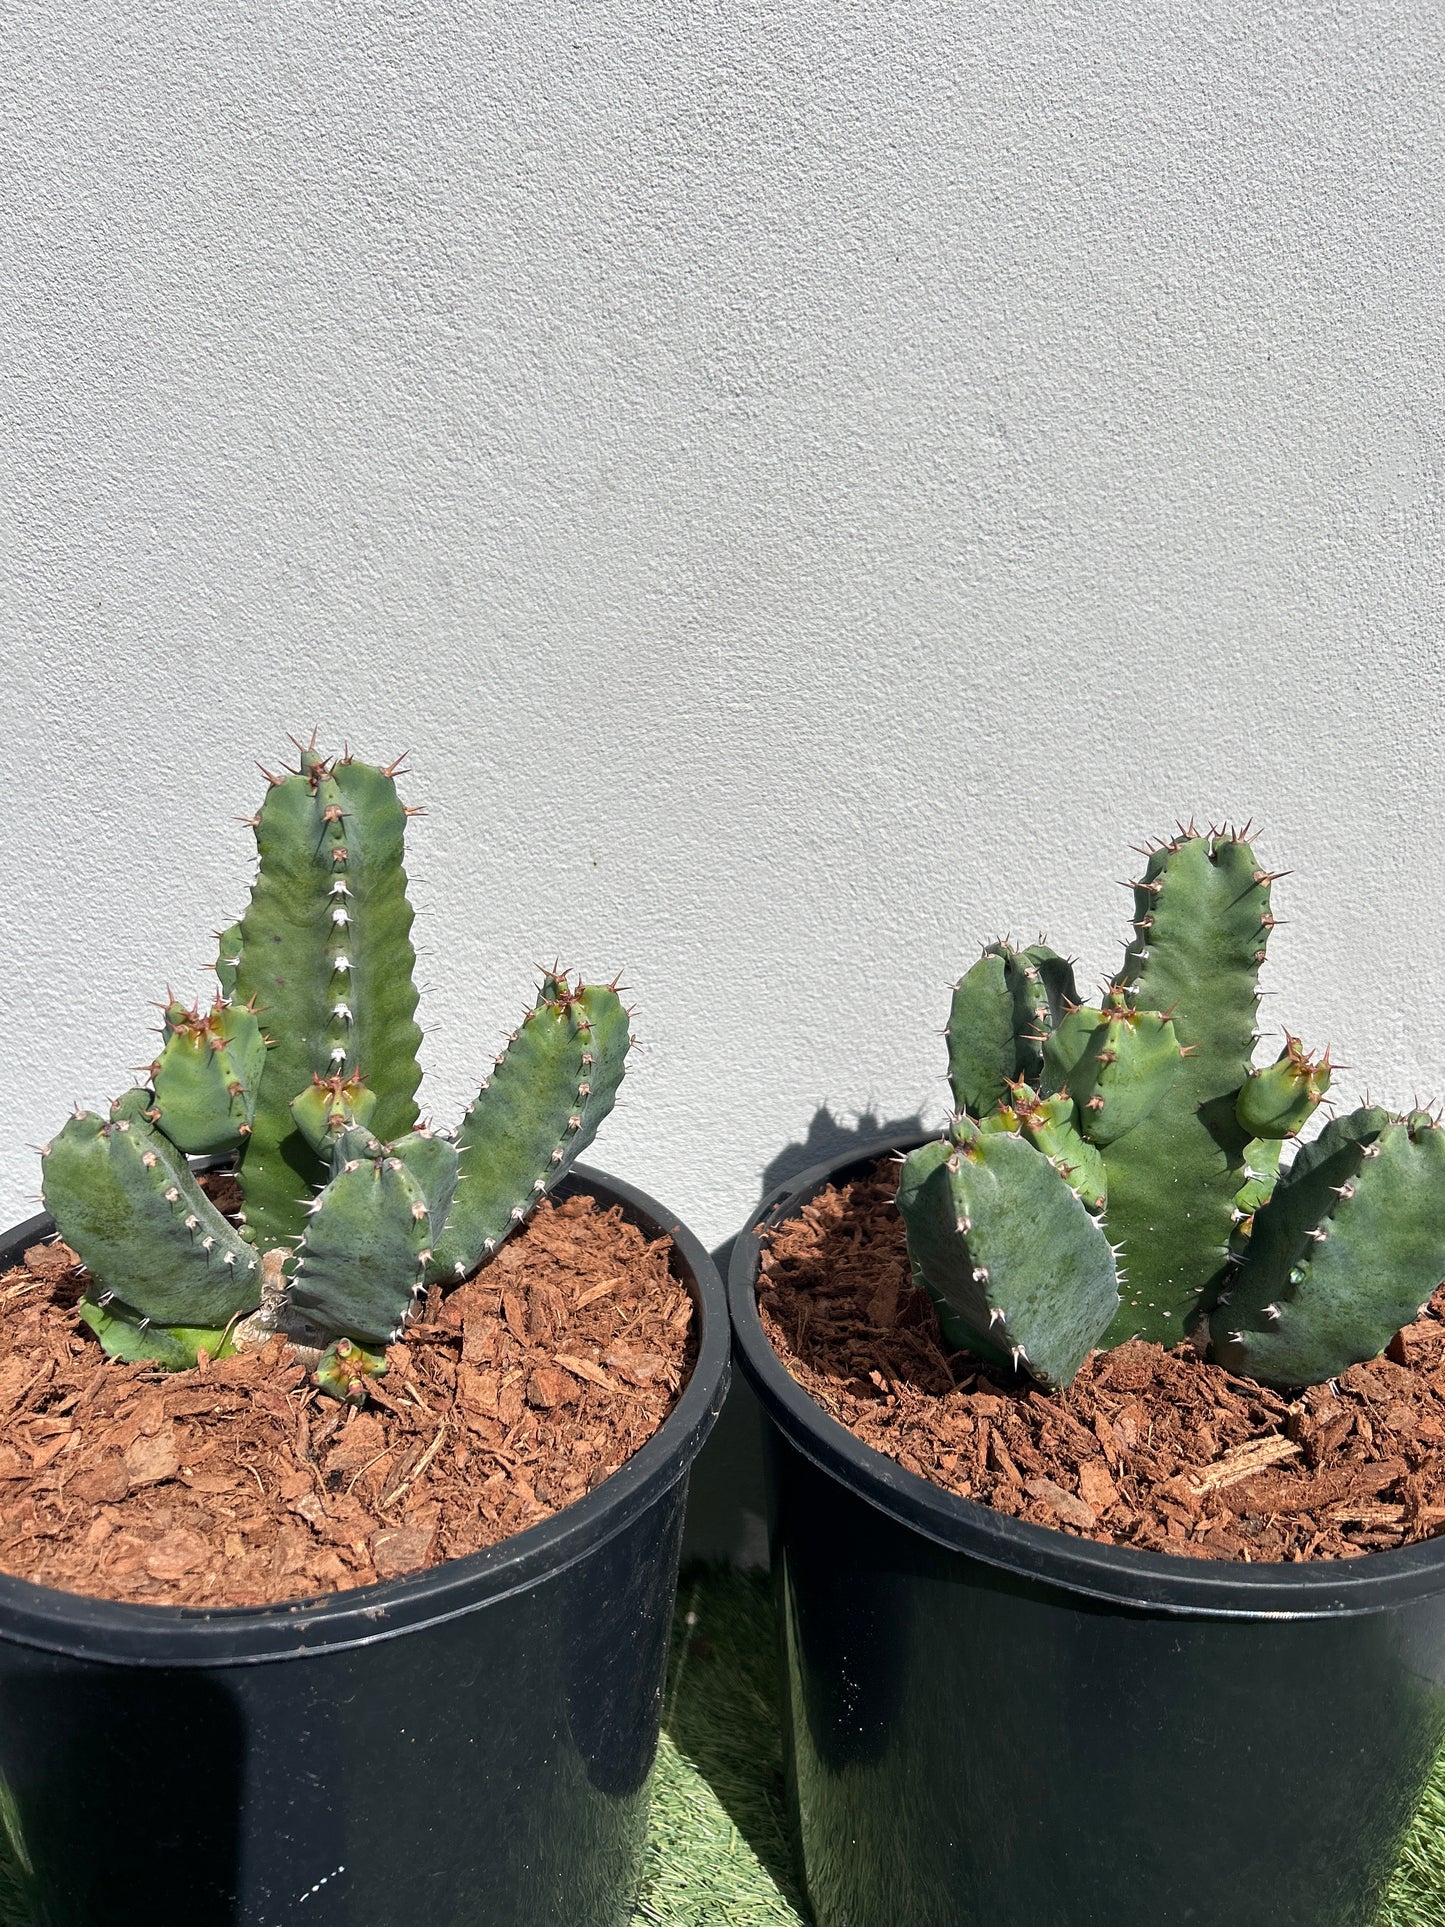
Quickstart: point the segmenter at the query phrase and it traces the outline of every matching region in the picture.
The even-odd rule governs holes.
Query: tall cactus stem
[[[1258,970],[1268,939],[1269,886],[1247,842],[1227,831],[1184,835],[1151,851],[1136,893],[1136,917],[1153,919],[1128,948],[1124,978],[1133,1007],[1168,1015],[1185,1054],[1171,1085],[1144,1125],[1104,1148],[1109,1194],[1106,1226],[1125,1252],[1126,1281],[1108,1343],[1140,1335],[1168,1344],[1179,1341],[1222,1286],[1248,1137],[1234,1116],[1235,1096],[1248,1073],[1254,1044]]]

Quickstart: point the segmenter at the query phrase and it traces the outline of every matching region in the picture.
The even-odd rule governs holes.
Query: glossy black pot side
[[[723,1287],[704,1247],[658,1204],[630,1186],[578,1167],[556,1194],[591,1193],[655,1236],[666,1230],[697,1310],[698,1359],[676,1408],[652,1439],[601,1486],[562,1512],[489,1550],[395,1582],[270,1608],[209,1611],[95,1601],[0,1575],[0,1923],[8,1927],[543,1927],[623,1927],[639,1880],[689,1467],[719,1412],[730,1374]],[[1,1264],[53,1228],[42,1218],[14,1230],[0,1247]]]
[[[944,1491],[859,1442],[793,1381],[766,1339],[755,1307],[760,1228],[790,1219],[816,1193],[922,1141],[914,1134],[814,1169],[768,1197],[735,1246],[728,1287],[736,1356],[770,1419],[770,1524],[788,1702],[789,1776],[804,1875],[819,1927],[1230,1927],[1368,1927],[1445,1731],[1445,1541],[1338,1563],[1248,1565],[1170,1557],[1103,1545],[1014,1520]]]

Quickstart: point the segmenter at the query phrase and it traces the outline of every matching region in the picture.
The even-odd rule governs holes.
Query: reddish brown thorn
[[[402,772],[406,757],[410,754],[410,750],[404,750],[388,765],[382,766],[381,773],[386,777],[394,780],[397,774]]]
[[[404,816],[408,818],[415,817],[428,813],[425,806],[407,805],[402,806]]]

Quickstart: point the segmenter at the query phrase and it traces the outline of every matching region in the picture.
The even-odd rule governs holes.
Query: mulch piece
[[[788,1370],[822,1407],[862,1441],[946,1490],[1016,1517],[1102,1542],[1209,1559],[1278,1562],[1351,1557],[1429,1539],[1445,1529],[1445,1286],[1381,1357],[1292,1399],[1206,1363],[1188,1343],[1170,1350],[1141,1340],[1091,1355],[1068,1390],[1056,1394],[945,1345],[929,1295],[911,1282],[902,1222],[895,1205],[898,1167],[885,1161],[870,1178],[821,1192],[794,1220],[766,1234],[759,1288],[761,1321]]]
[[[670,1239],[649,1240],[620,1213],[581,1195],[557,1206],[546,1200],[480,1273],[444,1296],[435,1289],[362,1410],[323,1397],[281,1342],[179,1374],[105,1360],[74,1310],[87,1276],[63,1244],[39,1245],[0,1280],[0,1569],[56,1588],[114,1599],[189,1606],[252,1606],[369,1585],[481,1550],[551,1515],[599,1485],[652,1436],[675,1405],[695,1356],[692,1300],[669,1266]]]

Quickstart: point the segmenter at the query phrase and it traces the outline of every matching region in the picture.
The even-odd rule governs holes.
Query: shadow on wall
[[[684,1560],[722,1561],[748,1569],[768,1566],[764,1453],[764,1423],[760,1407],[741,1373],[735,1369],[727,1402],[691,1476],[683,1552]],[[870,1108],[848,1123],[837,1118],[825,1103],[814,1113],[805,1136],[782,1147],[764,1167],[760,1199],[820,1163],[861,1151],[881,1139],[926,1128],[918,1114],[886,1119]],[[737,1235],[722,1242],[712,1254],[725,1280]]]

